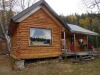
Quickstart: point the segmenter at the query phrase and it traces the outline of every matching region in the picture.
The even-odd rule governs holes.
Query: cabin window
[[[30,28],[30,43],[33,47],[34,46],[38,45],[36,46],[41,45],[50,45],[51,43],[51,30],[50,29],[46,29],[34,28]]]

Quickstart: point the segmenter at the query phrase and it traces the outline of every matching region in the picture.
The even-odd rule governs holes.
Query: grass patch
[[[100,73],[100,59],[98,59],[91,61],[87,61],[79,63],[65,62],[58,62],[46,64],[41,65],[43,64],[38,65],[40,64],[38,64],[34,66],[31,65],[33,64],[29,65],[30,67],[24,70],[22,73],[24,73],[24,71],[28,71],[30,69],[29,73],[27,74],[34,75],[99,75]],[[29,74],[32,73],[34,74]]]
[[[100,73],[100,58],[90,61],[87,61],[79,63],[73,63],[68,60],[66,61],[68,62],[60,62],[57,60],[58,61],[53,60],[49,61],[50,60],[35,62],[37,63],[33,62],[32,64],[32,62],[27,64],[26,68],[20,71],[12,70],[8,70],[10,66],[6,64],[8,63],[8,61],[5,57],[4,61],[5,59],[6,61],[6,63],[5,63],[2,61],[0,61],[1,62],[0,65],[0,75],[2,74],[3,75],[99,75]],[[12,63],[14,63],[14,60],[13,62],[12,57],[9,58]],[[3,60],[3,59],[2,57],[0,60]]]
[[[16,64],[15,63],[15,60],[9,55],[8,57],[12,65]]]

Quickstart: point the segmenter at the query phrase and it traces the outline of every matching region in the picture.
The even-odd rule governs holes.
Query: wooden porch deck
[[[75,52],[71,53],[73,52],[69,52],[65,54],[64,53],[65,57],[74,56],[87,56],[88,55],[99,54],[100,52],[95,50],[94,51],[90,51],[80,52]]]
[[[63,58],[71,58],[69,57],[74,58],[75,58],[76,61],[74,62],[79,62],[83,61],[92,60],[96,58],[96,57],[100,57],[100,52],[98,51],[87,51],[83,52],[79,52],[69,53],[69,52],[63,55]]]

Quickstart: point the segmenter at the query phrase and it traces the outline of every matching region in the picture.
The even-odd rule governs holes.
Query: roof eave
[[[15,23],[16,21],[17,20],[21,17],[25,15],[25,14],[29,12],[33,9],[37,7],[38,5],[43,4],[41,3],[45,0],[41,0],[37,2],[31,6],[27,8],[23,11],[13,17],[12,18],[12,19]]]
[[[100,34],[96,33],[95,34],[83,32],[80,32],[71,30],[71,33],[79,33],[87,35],[98,36],[100,36]]]
[[[71,30],[69,26],[67,25],[66,27],[66,22],[60,18],[58,14],[47,4],[48,3],[44,1],[43,3],[45,6],[49,11],[50,12],[56,17],[56,19],[60,21],[61,23],[61,25],[62,23],[64,27],[68,29],[69,32]]]

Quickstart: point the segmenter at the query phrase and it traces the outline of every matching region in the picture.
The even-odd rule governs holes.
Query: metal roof
[[[95,32],[88,30],[77,25],[69,24],[65,24],[68,25],[71,30],[71,32],[76,33],[80,33],[89,35],[93,35],[98,36],[99,34]]]

